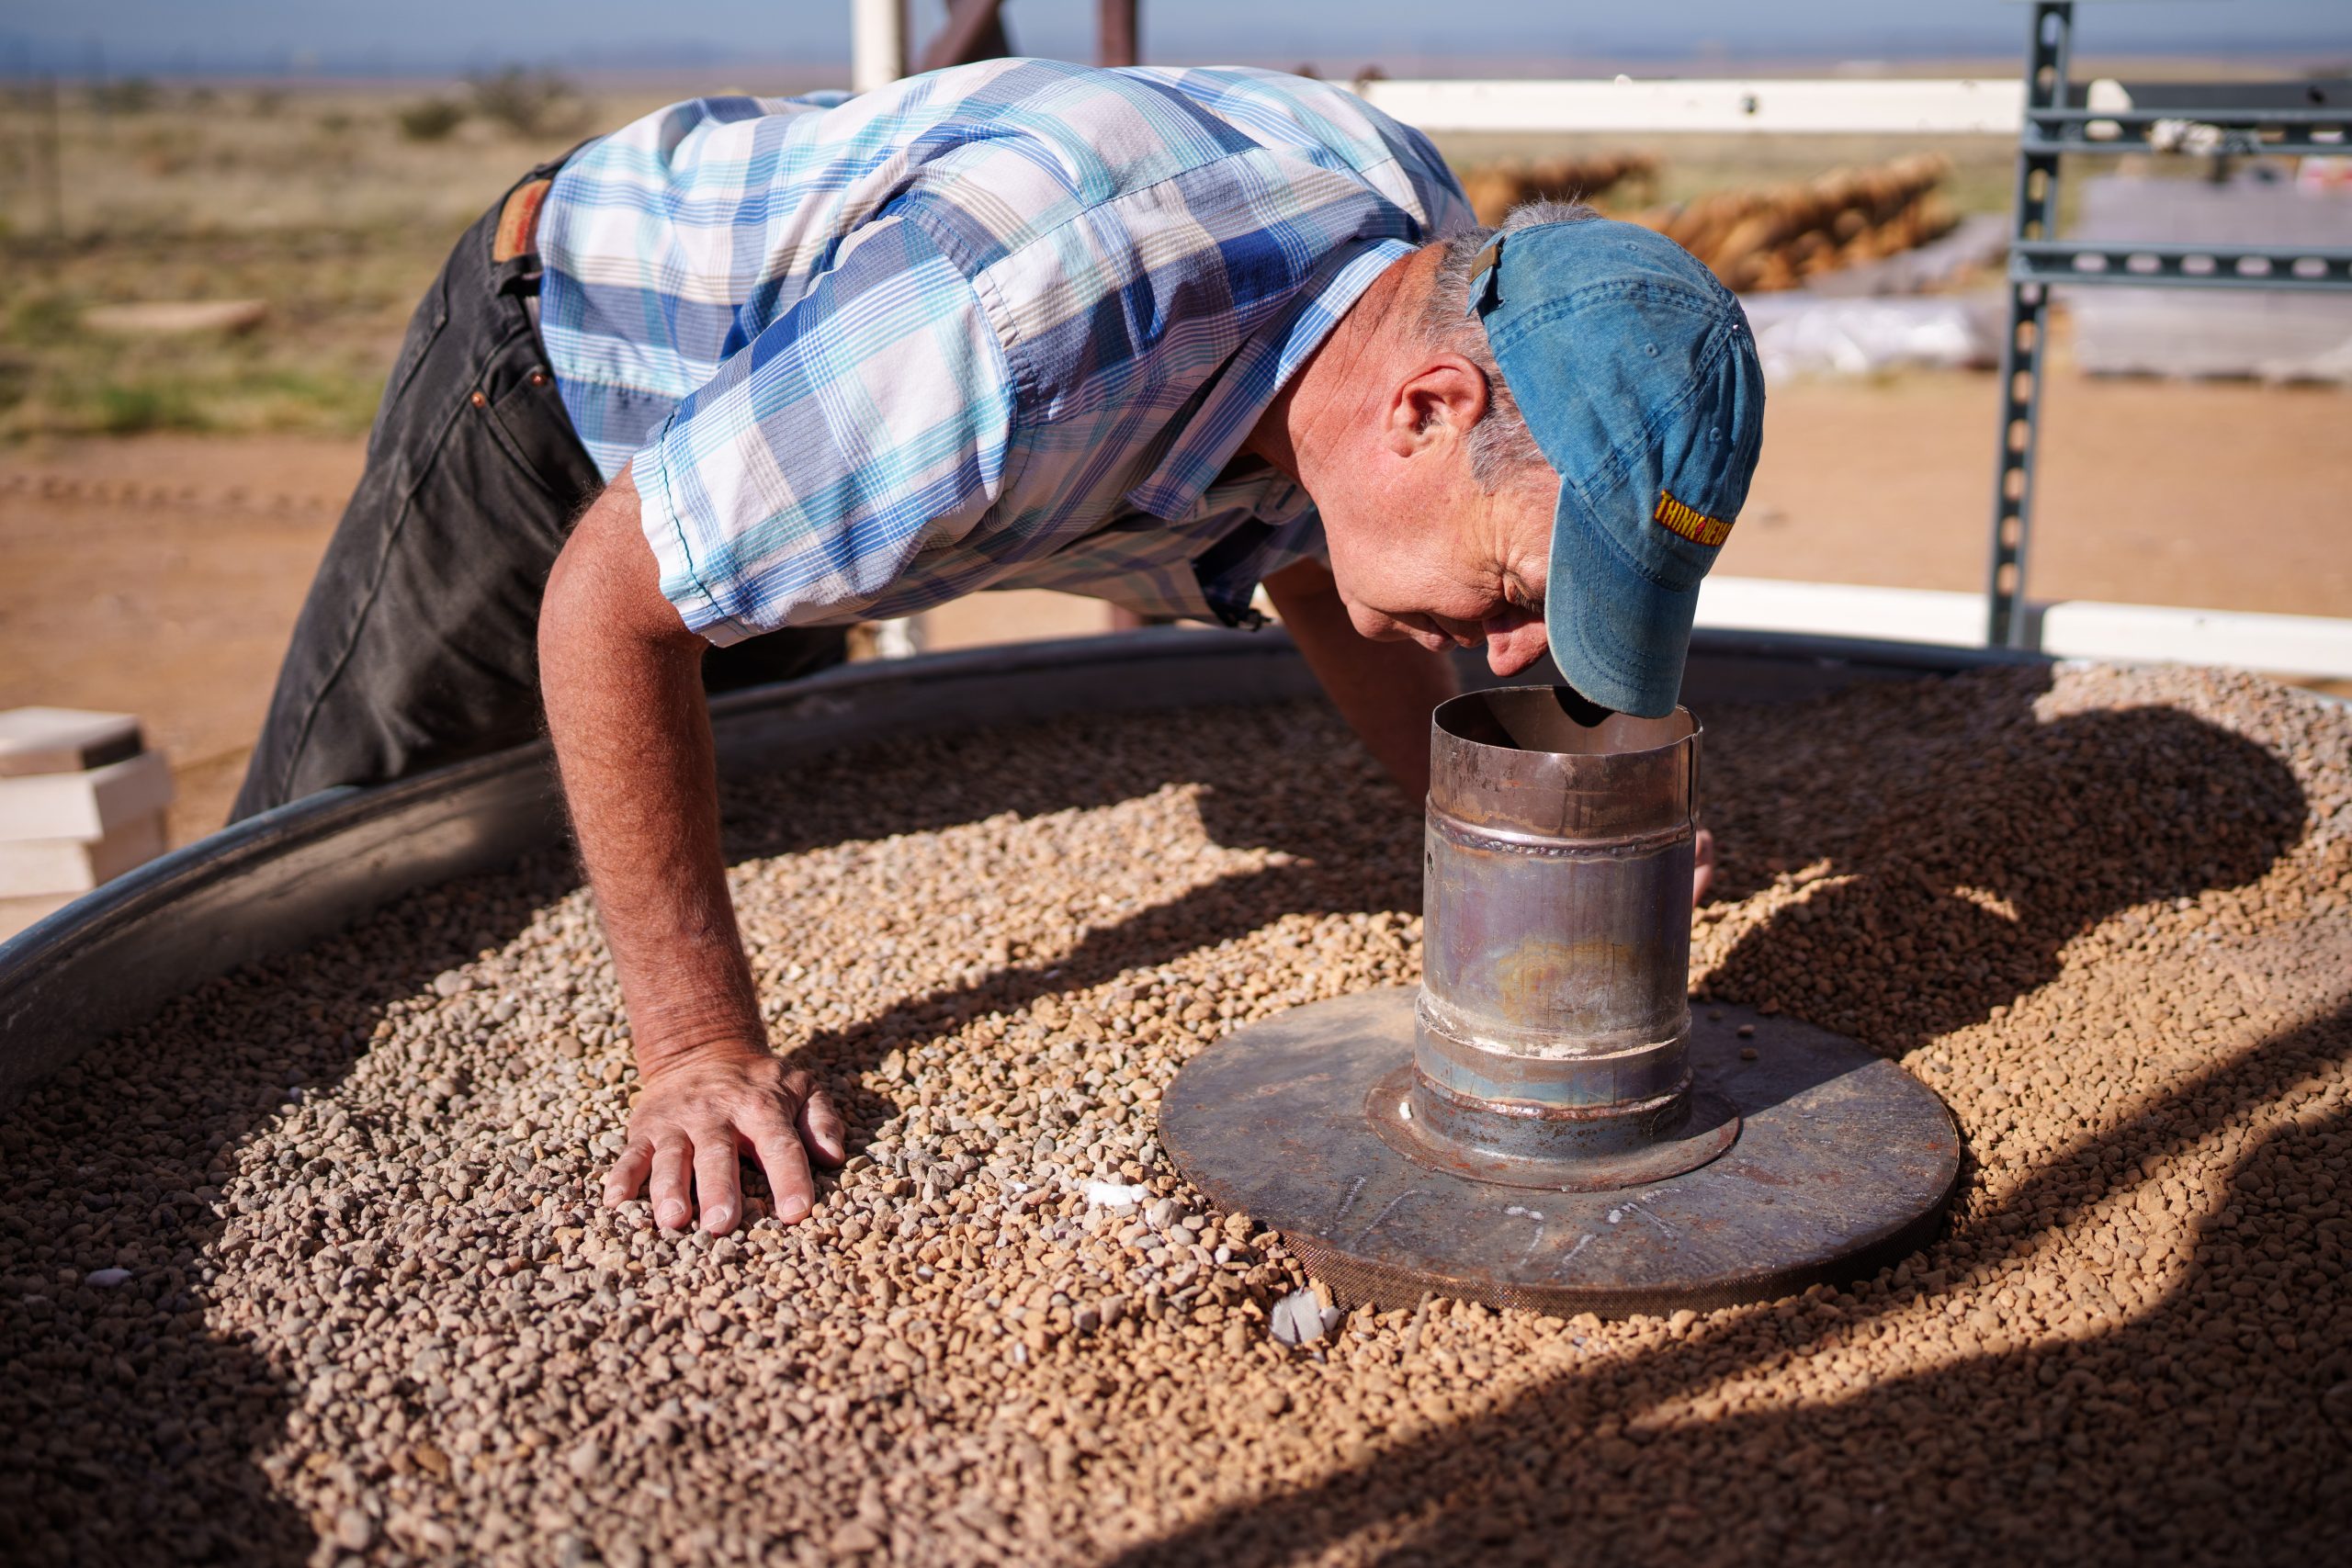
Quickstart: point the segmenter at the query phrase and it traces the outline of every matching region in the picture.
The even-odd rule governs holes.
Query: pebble
[[[335,1543],[346,1551],[356,1552],[366,1551],[373,1542],[376,1531],[374,1522],[365,1511],[356,1506],[345,1506],[334,1515],[334,1536]]]
[[[1086,1182],[1082,1190],[1090,1205],[1109,1208],[1121,1213],[1129,1212],[1150,1198],[1150,1190],[1147,1185],[1098,1180]]]
[[[1868,688],[1798,705],[1706,713],[1717,890],[1691,924],[1698,1004],[1742,1004],[1843,1032],[1896,1057],[1949,1100],[1971,1170],[1946,1232],[1871,1279],[1758,1306],[1602,1323],[1430,1300],[1327,1301],[1277,1234],[1209,1209],[1166,1161],[1153,1108],[1182,1063],[1235,1029],[1312,1000],[1418,979],[1420,827],[1325,710],[1306,705],[1069,722],[844,750],[727,791],[730,880],[775,1039],[838,1087],[858,1151],[802,1224],[777,1226],[756,1185],[745,1230],[713,1245],[595,1201],[634,1092],[628,1030],[594,915],[564,854],[412,897],[306,953],[203,987],[0,1113],[0,1560],[668,1564],[882,1559],[917,1563],[1532,1561],[1577,1551],[1645,1562],[2046,1561],[2341,1561],[2352,1554],[2352,713],[2242,675],[2075,665]]]
[[[1277,1343],[1291,1347],[1302,1347],[1315,1344],[1335,1329],[1344,1315],[1338,1308],[1325,1306],[1312,1290],[1300,1289],[1274,1301],[1268,1314],[1269,1331]]]

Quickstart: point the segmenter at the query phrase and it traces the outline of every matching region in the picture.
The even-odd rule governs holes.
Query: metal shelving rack
[[[2026,598],[2026,578],[2050,291],[2053,287],[2107,286],[2352,291],[2352,248],[2253,244],[2116,243],[2063,240],[2054,233],[2062,157],[2177,151],[2222,156],[2305,152],[2352,153],[2352,80],[2226,83],[2119,84],[2122,104],[2092,106],[2089,85],[2070,81],[2075,0],[2034,0],[2027,56],[2008,276],[2009,310],[2001,367],[2001,411],[1987,584],[1987,643],[2026,649],[2036,641]]]

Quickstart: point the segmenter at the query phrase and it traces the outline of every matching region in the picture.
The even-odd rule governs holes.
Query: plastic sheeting
[[[1997,363],[2006,298],[1997,290],[1964,295],[1899,297],[1825,297],[1808,290],[1743,297],[1768,381],[1775,383],[1808,375],[1867,376],[1907,368],[1960,368],[1990,367]]]
[[[2063,290],[2060,297],[2072,314],[2075,361],[2089,373],[2254,378],[2273,381],[2320,380],[2352,383],[2352,296],[2270,289],[2200,289],[2104,287]],[[2133,241],[2256,244],[2352,246],[2352,188],[2323,180],[2290,181],[2270,177],[2276,165],[2257,165],[2227,183],[2116,175],[2084,181],[2079,237],[2107,243]]]

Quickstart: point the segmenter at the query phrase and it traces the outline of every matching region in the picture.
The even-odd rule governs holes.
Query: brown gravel
[[[1355,1312],[1295,1349],[1274,1342],[1268,1316],[1297,1279],[1277,1239],[1194,1206],[1153,1142],[1155,1101],[1182,1061],[1245,1020],[1416,975],[1418,829],[1321,712],[1297,708],[1079,724],[837,757],[729,798],[739,898],[777,1032],[843,1086],[862,1149],[806,1224],[718,1240],[661,1234],[590,1201],[630,1094],[626,1029],[583,898],[553,862],[413,898],[305,957],[210,987],[37,1090],[0,1125],[0,1557],[11,1562],[2327,1562],[2352,1549],[2352,1296],[2345,1284],[2352,969],[2352,713],[2233,676],[2067,668],[1867,691],[1803,707],[1711,712],[1707,800],[1724,852],[1716,898],[1695,926],[1702,991],[1796,1013],[1895,1052],[1950,1098],[1974,1160],[1951,1234],[1917,1258],[1849,1292],[1667,1320],[1560,1322],[1436,1301]]]

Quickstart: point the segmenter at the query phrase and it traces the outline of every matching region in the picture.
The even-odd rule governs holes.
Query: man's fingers
[[[604,1185],[605,1201],[609,1205],[616,1205],[632,1199],[644,1183],[651,1168],[653,1150],[649,1141],[632,1141],[622,1152],[605,1176]]]
[[[797,1123],[802,1139],[826,1164],[838,1166],[846,1158],[846,1126],[828,1093],[820,1089],[811,1089],[803,1095]]]
[[[1704,903],[1713,883],[1714,867],[1714,839],[1711,830],[1701,827],[1694,835],[1693,908]]]
[[[780,1122],[764,1127],[751,1135],[752,1147],[765,1175],[775,1201],[777,1219],[786,1224],[796,1223],[813,1208],[815,1193],[813,1176],[800,1136]]]
[[[684,1229],[691,1220],[692,1146],[681,1136],[673,1134],[656,1144],[650,1165],[650,1194],[656,1224],[665,1230]]]
[[[694,1160],[694,1174],[703,1228],[713,1235],[731,1232],[741,1212],[736,1140],[723,1130],[697,1140]]]

